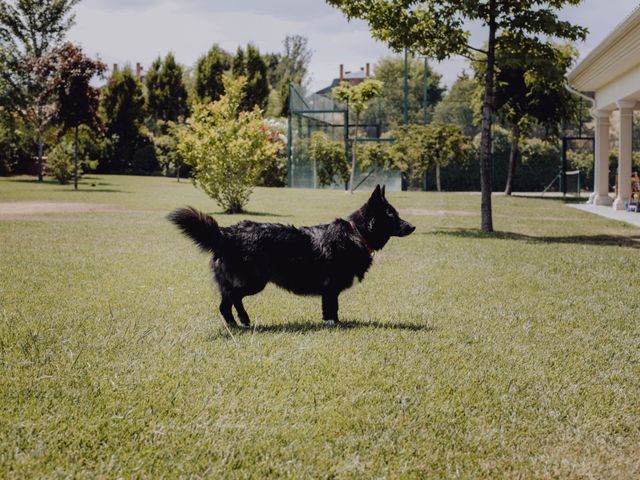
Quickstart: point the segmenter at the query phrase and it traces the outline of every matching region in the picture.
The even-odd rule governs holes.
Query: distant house
[[[354,71],[344,71],[344,65],[340,63],[339,70],[339,74],[338,78],[334,78],[330,85],[316,92],[317,94],[324,95],[329,95],[336,86],[337,86],[342,82],[346,82],[352,85],[356,85],[362,82],[371,76],[370,64],[367,62],[365,67],[361,67],[360,70]]]
[[[593,205],[612,205],[615,210],[623,210],[630,197],[632,170],[632,139],[633,115],[635,110],[640,110],[640,6],[625,19],[591,52],[568,74],[568,81],[571,87],[594,99],[592,113],[595,123],[595,146],[594,191],[589,200]],[[610,198],[609,192],[610,118],[615,111],[620,118],[620,130],[618,168],[618,185],[616,199]]]

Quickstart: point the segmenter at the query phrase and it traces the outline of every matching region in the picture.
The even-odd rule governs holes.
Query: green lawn
[[[230,337],[217,312],[217,293],[210,283],[206,258],[164,218],[171,209],[188,204],[213,213],[222,225],[244,218],[301,225],[328,222],[357,208],[366,198],[366,192],[350,196],[338,191],[255,189],[246,215],[228,216],[190,183],[161,178],[105,176],[84,179],[80,192],[50,183],[38,184],[24,178],[0,179],[0,202],[36,200],[108,204],[97,212],[0,216],[0,477],[163,478],[639,478],[640,466],[640,230],[568,208],[559,200],[494,197],[495,235],[478,234],[480,196],[467,194],[391,193],[388,197],[418,229],[408,238],[394,239],[377,255],[365,281],[340,296],[343,327],[329,330],[320,324],[320,299],[298,297],[272,287],[244,302],[258,328]]]

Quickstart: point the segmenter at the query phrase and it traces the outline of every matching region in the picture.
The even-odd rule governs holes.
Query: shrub
[[[74,176],[74,144],[64,139],[53,147],[48,154],[45,173],[50,176],[54,177],[60,184],[67,184]]]
[[[266,165],[257,182],[257,186],[274,187],[282,187],[286,185],[287,177],[287,139],[284,133],[286,130],[286,123],[271,119],[265,121],[265,125],[268,130],[268,141],[277,146],[277,152],[270,163]]]
[[[359,157],[359,165],[362,172],[374,169],[392,169],[396,167],[392,143],[369,142],[362,145]]]
[[[560,171],[561,147],[559,141],[553,139],[549,140],[537,139],[526,139],[521,150],[522,160],[522,164],[517,172],[517,186],[520,191],[542,191],[553,179]]]
[[[195,185],[200,187],[228,213],[241,212],[260,176],[274,160],[279,149],[278,145],[269,141],[269,129],[265,126],[262,116],[258,108],[248,112],[240,110],[246,81],[243,76],[236,79],[225,76],[223,80],[226,93],[215,103],[198,103],[194,105],[193,113],[184,131],[179,133],[178,150],[187,164],[192,165],[192,179]]]
[[[350,169],[349,164],[345,155],[344,143],[329,139],[327,135],[322,132],[314,132],[311,137],[308,152],[310,160],[315,164],[315,169],[317,173],[318,186],[328,186],[334,183],[337,179],[343,182],[347,189],[350,176]]]

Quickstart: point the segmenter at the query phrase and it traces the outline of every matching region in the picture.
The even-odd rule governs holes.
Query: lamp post
[[[403,123],[408,125],[408,50],[405,46],[404,53],[404,87],[403,110]]]

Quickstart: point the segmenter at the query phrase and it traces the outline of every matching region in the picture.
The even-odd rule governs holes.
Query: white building
[[[640,7],[638,7],[582,61],[568,74],[568,81],[572,88],[581,92],[592,93],[595,103],[592,113],[595,121],[595,148],[594,191],[588,202],[597,205],[612,205],[617,210],[622,210],[629,198],[631,186],[632,164],[632,131],[634,110],[640,109]],[[620,114],[620,119],[618,173],[618,198],[612,199],[609,194],[610,117],[617,109]]]

